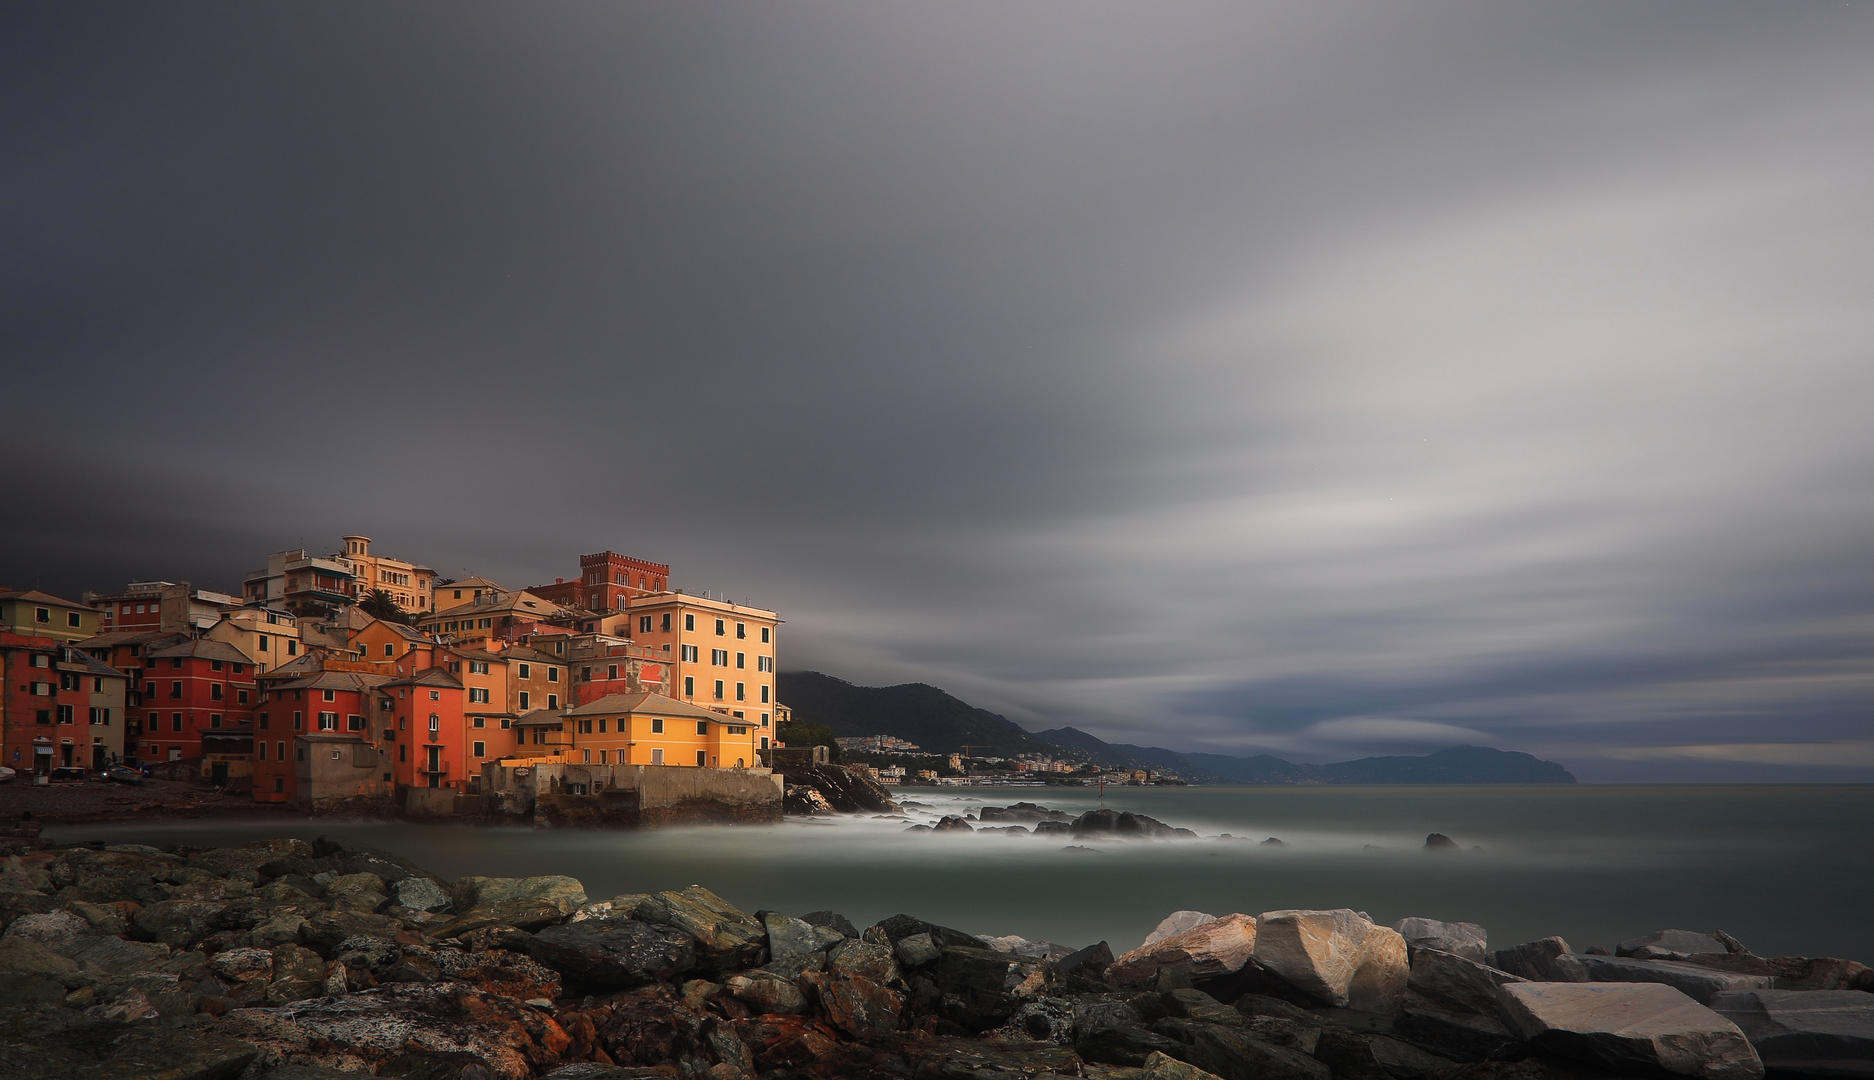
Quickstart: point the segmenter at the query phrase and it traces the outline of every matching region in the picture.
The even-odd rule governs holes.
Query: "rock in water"
[[[1407,950],[1403,938],[1394,930],[1371,923],[1359,913],[1346,909],[1326,911],[1288,910],[1265,913],[1256,920],[1254,959],[1260,966],[1297,989],[1329,1005],[1389,1014],[1400,1010],[1408,978]]]
[[[1410,953],[1425,948],[1458,955],[1481,964],[1487,962],[1487,935],[1485,929],[1477,924],[1465,922],[1450,923],[1426,918],[1410,917],[1393,924],[1393,929],[1403,937]]]
[[[1505,1016],[1516,1033],[1541,1049],[1623,1071],[1664,1072],[1713,1080],[1756,1080],[1763,1075],[1763,1064],[1738,1026],[1671,987],[1652,983],[1523,983],[1506,984],[1499,992]]]
[[[1193,910],[1180,910],[1172,913],[1160,922],[1157,926],[1145,939],[1141,947],[1150,946],[1162,940],[1216,920],[1216,916]]]
[[[626,987],[670,979],[697,966],[697,947],[690,935],[671,927],[657,926],[630,919],[594,920],[547,927],[534,935],[527,943],[529,954],[544,965],[580,981]]]
[[[1494,952],[1490,964],[1497,969],[1532,981],[1547,982],[1588,982],[1586,970],[1570,949],[1567,942],[1557,935]]]
[[[1122,986],[1142,986],[1161,969],[1169,969],[1192,979],[1234,974],[1245,966],[1257,945],[1257,919],[1243,914],[1233,914],[1220,919],[1215,919],[1127,953],[1106,970],[1106,981]]]
[[[1708,1004],[1714,995],[1723,992],[1771,988],[1772,982],[1770,976],[1727,972],[1678,961],[1644,960],[1631,957],[1612,957],[1583,955],[1575,958],[1593,982],[1658,983],[1672,986],[1702,1004]]]
[[[1741,945],[1734,949],[1716,934],[1670,929],[1657,931],[1617,944],[1615,956],[1654,960],[1683,959],[1690,955],[1739,953],[1746,952]]]
[[[1144,815],[1105,809],[1084,812],[1071,825],[1071,835],[1078,838],[1109,836],[1146,839],[1195,838],[1196,834],[1189,829],[1177,828]]]
[[[932,828],[936,831],[955,831],[970,832],[974,831],[972,827],[963,817],[956,815],[945,815]]]
[[[1769,1069],[1818,1075],[1874,1077],[1874,994],[1850,990],[1751,990],[1715,994],[1709,1007],[1739,1027]]]
[[[1444,834],[1435,832],[1427,835],[1424,845],[1424,850],[1439,851],[1455,851],[1460,850],[1459,845],[1451,838]]]

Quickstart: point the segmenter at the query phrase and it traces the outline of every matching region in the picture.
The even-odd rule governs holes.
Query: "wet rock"
[[[1328,911],[1290,910],[1265,913],[1256,920],[1254,959],[1261,968],[1325,1004],[1384,1014],[1397,1012],[1403,1000],[1408,976],[1407,953],[1403,938],[1391,928],[1377,926],[1355,911],[1340,909]]]
[[[450,893],[435,881],[428,878],[411,876],[394,882],[390,887],[391,895],[399,906],[415,911],[434,912],[450,909],[453,903]]]
[[[269,1004],[278,1005],[323,996],[326,977],[326,966],[319,954],[309,949],[289,944],[284,944],[271,951],[272,977],[266,989],[266,999]]]
[[[1074,1041],[1075,1020],[1074,1003],[1066,998],[1038,997],[1018,1003],[1010,1018],[992,1037],[1012,1041],[1052,1042],[1070,1046]]]
[[[1523,983],[1506,984],[1499,992],[1506,1019],[1517,1034],[1541,1049],[1618,1070],[1668,1073],[1719,1080],[1755,1080],[1763,1074],[1762,1062],[1737,1026],[1673,988],[1662,984],[1572,983]]]
[[[228,982],[239,983],[261,980],[271,980],[274,967],[272,950],[252,948],[235,948],[222,951],[209,959],[207,967],[218,977]]]
[[[1087,1061],[1120,1066],[1140,1067],[1155,1054],[1179,1055],[1185,1052],[1183,1044],[1169,1036],[1163,1035],[1139,1024],[1117,1024],[1090,1028],[1081,1027],[1076,1034],[1075,1050]]]
[[[587,901],[583,887],[575,878],[554,875],[527,878],[464,877],[451,886],[452,910],[456,917],[438,926],[424,928],[433,937],[451,937],[486,926],[509,925],[528,931],[533,931],[562,920]]]
[[[1874,994],[1849,990],[1754,990],[1719,993],[1713,997],[1709,1007],[1741,1030],[1768,1069],[1804,1074],[1832,1076],[1874,1076]]]
[[[1233,1006],[1243,1018],[1243,1024],[1253,1037],[1306,1054],[1314,1054],[1325,1025],[1318,1016],[1284,1001],[1256,994],[1245,994]]]
[[[697,966],[698,958],[696,943],[690,935],[673,927],[655,925],[631,919],[585,921],[546,927],[527,941],[528,953],[537,961],[569,977],[596,984],[627,987],[670,979]]]
[[[1140,1067],[1141,1073],[1139,1080],[1221,1080],[1214,1074],[1160,1052],[1155,1052],[1147,1057]]]
[[[1142,986],[1162,969],[1174,970],[1189,978],[1204,978],[1228,975],[1241,970],[1254,952],[1258,939],[1258,919],[1242,914],[1233,914],[1223,918],[1201,923],[1186,931],[1164,938],[1123,955],[1106,970],[1106,981],[1121,986]]]
[[[881,986],[899,982],[900,976],[892,948],[862,941],[846,940],[828,952],[827,970],[837,974],[863,977]]]
[[[1691,954],[1681,963],[1713,970],[1767,977],[1773,989],[1804,990],[1857,989],[1874,991],[1874,972],[1861,963],[1837,958],[1775,957],[1766,958],[1747,954]]]
[[[859,932],[847,918],[835,912],[822,910],[801,915],[801,920],[813,926],[832,930],[847,938],[859,938]]]
[[[560,1066],[544,1075],[547,1080],[682,1080],[683,1074],[672,1065],[626,1067],[585,1062]],[[274,1080],[271,1075],[265,1080]]]
[[[1392,925],[1406,942],[1409,953],[1422,948],[1437,950],[1466,958],[1481,964],[1488,962],[1487,933],[1481,925],[1465,922],[1453,923],[1418,917],[1408,917]]]
[[[668,986],[656,985],[616,996],[595,1018],[597,1043],[617,1065],[674,1065],[687,1076],[698,1076],[717,1063],[704,1031],[717,1024],[717,1017],[686,1008]]]
[[[1615,948],[1615,956],[1652,960],[1680,960],[1692,955],[1743,953],[1748,951],[1731,939],[1729,944],[1717,934],[1668,929],[1657,931],[1621,942]]]
[[[1701,1004],[1708,1004],[1715,993],[1769,988],[1772,980],[1768,976],[1726,972],[1677,961],[1637,959],[1631,956],[1617,957],[1582,955],[1575,958],[1593,982],[1660,983],[1674,987]]]
[[[1162,920],[1145,939],[1141,947],[1150,946],[1166,938],[1178,935],[1204,924],[1215,921],[1217,917],[1207,913],[1191,910],[1180,910],[1172,913]]]
[[[1144,815],[1107,809],[1086,811],[1073,821],[1070,827],[1071,835],[1078,839],[1124,838],[1137,839],[1149,839],[1196,838],[1196,834],[1189,829],[1177,828]]]
[[[133,1024],[95,1020],[65,1028],[54,1024],[22,1025],[17,1038],[7,1036],[8,1052],[0,1070],[10,1079],[28,1080],[83,1077],[93,1080],[233,1080],[257,1058],[257,1049],[245,1043],[205,1033],[149,1023]]]
[[[60,976],[78,971],[80,965],[75,961],[59,954],[41,942],[23,937],[0,938],[0,977]]]
[[[216,920],[226,906],[220,902],[189,900],[165,900],[142,908],[134,918],[135,931],[147,940],[154,940],[176,949],[182,949],[205,937],[216,929]]]
[[[917,933],[898,940],[893,947],[895,956],[900,964],[907,969],[922,967],[936,960],[941,954],[941,950],[929,933]]]
[[[954,815],[945,815],[931,827],[934,832],[972,832],[973,828],[962,816]]]
[[[897,1029],[904,1004],[904,996],[870,979],[857,974],[829,972],[804,975],[802,979],[814,988],[821,1006],[830,1022],[853,1037],[862,1041],[877,1040]]]
[[[999,1026],[1007,1020],[1013,1009],[1009,996],[1010,975],[1016,964],[1009,956],[990,949],[948,946],[943,951],[933,970],[934,983],[942,996],[942,1006],[945,1017],[969,1030],[980,1031]]]
[[[760,918],[767,935],[769,956],[773,960],[781,960],[792,956],[822,951],[825,947],[814,934],[814,927],[803,920],[793,918],[774,912],[763,912]]]
[[[1038,1080],[1042,1078],[1079,1076],[1082,1062],[1074,1049],[1045,1043],[1003,1043],[961,1038],[937,1038],[909,1045],[903,1051],[913,1067],[915,1076],[935,1080]]]
[[[1552,936],[1494,952],[1490,964],[1495,968],[1531,981],[1544,982],[1584,982],[1588,980],[1587,972],[1570,949],[1566,941],[1558,936]]]
[[[1309,1055],[1259,1039],[1241,1029],[1169,1019],[1157,1022],[1154,1029],[1173,1034],[1183,1046],[1173,1056],[1226,1080],[1331,1080],[1329,1067]]]
[[[741,975],[730,976],[726,983],[727,990],[738,999],[748,1003],[760,1013],[794,1015],[806,1011],[806,999],[794,981],[770,972],[758,969]]]
[[[1131,1006],[1141,1019],[1150,1022],[1166,1016],[1231,1027],[1246,1027],[1247,1023],[1245,1016],[1234,1008],[1225,1005],[1203,992],[1192,988],[1179,988],[1142,995],[1132,1000]]]
[[[636,894],[614,898],[615,914],[681,930],[696,940],[702,959],[715,970],[725,972],[760,966],[767,949],[767,931],[760,921],[736,908],[712,892],[699,886],[690,886],[683,889],[652,894]]]
[[[305,920],[299,928],[300,942],[327,958],[336,956],[338,948],[347,939],[360,936],[373,936],[394,940],[404,928],[403,924],[393,917],[373,914],[342,908],[317,913]]]

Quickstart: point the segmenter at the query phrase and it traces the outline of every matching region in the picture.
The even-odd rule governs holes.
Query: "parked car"
[[[104,779],[114,782],[130,784],[140,784],[143,778],[142,774],[136,769],[120,764],[115,764],[106,768],[102,774]]]

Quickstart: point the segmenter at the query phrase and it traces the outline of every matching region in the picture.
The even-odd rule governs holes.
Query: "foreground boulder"
[[[1489,962],[1495,968],[1531,981],[1548,982],[1588,982],[1587,972],[1564,939],[1558,936],[1552,936],[1494,952]]]
[[[1422,948],[1413,952],[1403,1010],[1411,1017],[1423,1018],[1490,1037],[1497,1042],[1514,1037],[1501,1009],[1498,987],[1525,980],[1463,957],[1433,949]]]
[[[1241,970],[1252,956],[1258,941],[1258,919],[1242,914],[1233,915],[1200,923],[1192,928],[1148,943],[1123,955],[1106,970],[1106,981],[1118,986],[1142,986],[1164,968],[1190,979],[1206,978],[1232,974]]]
[[[1254,959],[1260,967],[1324,1004],[1386,1014],[1396,1013],[1402,1005],[1408,978],[1407,951],[1403,937],[1395,930],[1375,925],[1359,913],[1347,909],[1329,910],[1288,910],[1265,913],[1256,920]]]
[[[1392,928],[1403,937],[1410,953],[1422,948],[1437,950],[1466,958],[1481,964],[1488,962],[1486,930],[1478,924],[1463,922],[1453,923],[1418,917],[1401,919]]]
[[[684,931],[696,941],[706,967],[723,972],[759,966],[767,957],[768,931],[761,921],[741,911],[706,888],[690,886],[683,889],[618,897],[609,902],[610,912],[593,912],[601,916],[631,918]]]
[[[683,931],[629,919],[585,920],[543,928],[526,942],[527,951],[535,960],[577,981],[606,986],[630,987],[658,981],[667,981],[695,967],[699,958],[695,941]]]
[[[1506,984],[1499,991],[1505,1017],[1518,1035],[1539,1048],[1622,1071],[1659,1072],[1717,1080],[1755,1080],[1763,1075],[1763,1064],[1742,1031],[1730,1021],[1665,984],[1567,983],[1521,983]]]
[[[1718,993],[1709,1004],[1712,1010],[1739,1027],[1769,1069],[1812,1075],[1874,1077],[1874,994],[1845,990],[1800,991],[1788,990],[1753,990]]]
[[[1143,942],[1142,947],[1151,945],[1166,938],[1180,934],[1204,924],[1215,921],[1217,916],[1193,910],[1180,910],[1172,913],[1159,923]]]
[[[1767,976],[1723,971],[1679,961],[1638,959],[1630,956],[1609,956],[1583,955],[1573,959],[1583,967],[1592,982],[1654,982],[1672,986],[1701,1004],[1708,1004],[1713,996],[1722,992],[1771,988],[1771,979]]]

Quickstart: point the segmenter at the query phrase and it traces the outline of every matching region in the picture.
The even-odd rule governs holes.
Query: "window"
[[[36,722],[40,725],[50,725],[52,722],[52,715],[51,710],[45,710],[36,710]]]
[[[531,678],[531,665],[524,662],[519,665],[519,673],[518,677],[522,679],[527,679]]]
[[[92,691],[95,693],[102,693],[104,689],[101,677],[94,677]]]
[[[758,670],[762,672],[773,672],[773,657],[769,656],[758,656]]]
[[[218,671],[223,670],[223,663],[219,660],[211,660],[210,665],[212,671]]]
[[[770,727],[770,714],[765,712],[761,714],[761,726],[766,727]]]
[[[321,700],[327,702],[331,702],[335,701],[335,691],[330,689],[322,690],[322,696]]]
[[[257,636],[257,651],[269,651],[268,638],[264,633]]]
[[[181,681],[172,681],[169,696],[173,699],[183,697],[182,687],[183,685]]]
[[[210,699],[219,701],[224,699],[224,689],[223,685],[218,683],[210,685]]]
[[[387,657],[393,657],[395,654],[394,647],[394,643],[385,643],[384,648],[384,655]]]
[[[506,730],[511,728],[511,718],[503,718],[500,725],[502,729]]]
[[[746,654],[741,652],[737,652],[735,666],[738,669],[745,669]]]
[[[270,726],[270,715],[266,712],[262,712],[258,714],[258,730],[268,730]]]
[[[741,682],[736,683],[735,697],[737,701],[742,701],[746,700],[745,683]]]
[[[736,627],[736,637],[739,639],[746,639],[746,623],[737,622]]]
[[[530,691],[520,691],[519,696],[519,708],[526,711],[530,706]]]
[[[263,740],[257,744],[257,759],[265,762],[268,758],[268,750],[267,745]]]
[[[770,687],[764,683],[761,687],[761,692],[760,699],[762,703],[769,703]]]
[[[296,710],[293,714],[293,730],[298,731],[303,729],[303,713]]]
[[[298,642],[292,639],[287,639],[287,648],[289,655],[296,655]]]
[[[655,765],[660,765],[664,764],[664,752],[662,748],[653,748],[651,753],[652,757],[651,763]]]
[[[213,728],[220,728],[222,725],[222,714],[210,714],[210,726]]]
[[[551,711],[559,708],[559,700],[557,694],[549,694],[547,708]]]
[[[39,623],[51,623],[50,610],[44,607],[39,607],[35,609],[35,621]]]
[[[661,618],[661,630],[668,633],[671,629],[671,615],[668,613],[664,613]]]
[[[700,720],[696,722],[696,733],[705,737],[708,733],[708,720]]]
[[[582,763],[592,763],[591,751],[588,747],[587,749],[582,749]]]
[[[716,636],[725,636],[726,632],[726,620],[719,618],[715,620],[715,632]]]
[[[237,699],[237,703],[241,704],[245,704],[249,703],[249,691],[242,689],[237,689],[236,693]]]
[[[45,654],[33,654],[30,667],[37,668],[50,668],[50,657]]]
[[[278,741],[276,744],[276,760],[285,761],[285,741]]]
[[[694,678],[687,676],[684,679],[684,693],[686,697],[694,697]]]
[[[485,718],[480,716],[473,717],[471,722],[473,727],[478,729],[485,728]]]
[[[473,750],[473,755],[478,758],[486,757],[486,746],[485,742],[477,741],[472,744]]]
[[[696,763],[698,767],[705,767],[707,763],[707,755],[705,751],[700,750],[696,752],[697,759]]]
[[[717,649],[713,649],[711,662],[712,666],[717,666],[724,667],[728,666],[728,654],[727,650]]]
[[[429,716],[429,730],[432,732],[438,732],[440,728],[440,715],[432,712]]]
[[[399,744],[398,751],[398,758],[399,762],[407,762],[408,758],[408,744]]]
[[[714,680],[714,699],[719,701],[724,699],[724,687],[725,685],[723,680]]]
[[[50,683],[40,681],[36,681],[31,684],[31,693],[36,696],[47,696],[50,692]]]
[[[318,730],[325,731],[336,731],[338,727],[338,714],[334,712],[327,712],[323,711],[318,714]]]
[[[62,725],[74,724],[74,707],[71,705],[56,705],[57,713],[57,722]]]
[[[600,718],[598,721],[598,732],[602,734],[607,732],[608,722],[608,718]]]
[[[302,746],[298,746],[296,749],[295,759],[299,761],[303,761],[306,760],[306,748]]]
[[[599,763],[603,765],[608,763],[608,751],[602,748],[599,752]]]
[[[759,744],[759,748],[763,750],[769,749],[769,738],[764,736],[760,738]]]
[[[728,732],[731,735],[746,735],[749,729],[745,726],[730,726]]]
[[[613,664],[607,666],[607,678],[609,682],[618,679],[618,669],[617,665]]]
[[[469,661],[469,672],[472,674],[488,674],[490,669],[487,661]]]
[[[67,626],[76,628],[81,626],[80,614],[76,612],[67,612]]]
[[[347,715],[347,730],[352,731],[361,731],[365,729],[365,722],[364,717],[357,715]]]
[[[274,777],[274,793],[284,793],[284,777]]]
[[[469,701],[472,703],[488,703],[490,700],[490,691],[486,688],[473,687],[469,689]]]
[[[699,654],[699,650],[697,646],[689,645],[684,645],[680,647],[680,659],[685,662],[697,662]]]
[[[761,628],[760,638],[761,642],[766,643],[770,642],[770,628],[765,627]]]
[[[651,718],[651,732],[655,734],[661,734],[664,730],[664,720],[661,718]]]
[[[547,681],[552,682],[559,682],[559,669],[556,667],[549,667],[547,670]]]
[[[638,625],[640,633],[649,633],[652,631],[653,621],[650,615],[639,616]]]

